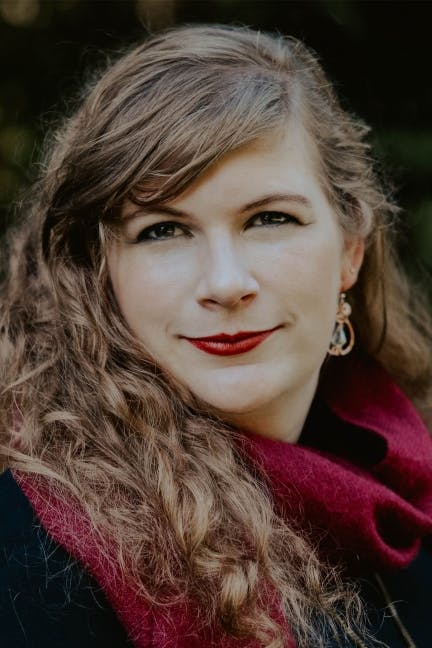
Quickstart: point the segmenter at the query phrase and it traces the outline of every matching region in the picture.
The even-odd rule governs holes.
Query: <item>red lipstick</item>
[[[276,330],[279,326],[272,329],[260,331],[239,332],[233,335],[222,333],[214,336],[198,338],[185,338],[196,347],[201,350],[211,354],[224,356],[241,354],[251,350],[260,344]]]

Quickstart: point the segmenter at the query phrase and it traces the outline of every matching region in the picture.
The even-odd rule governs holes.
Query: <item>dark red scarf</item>
[[[411,404],[382,369],[370,361],[353,356],[349,362],[341,363],[337,378],[315,403],[298,444],[292,445],[255,436],[244,439],[248,455],[258,463],[266,476],[278,508],[284,517],[299,520],[304,529],[311,525],[313,537],[321,540],[321,548],[332,560],[343,559],[352,571],[391,570],[407,566],[418,553],[422,538],[432,535],[432,445],[430,435]]]
[[[330,383],[334,386],[315,400],[298,445],[290,444],[252,435],[243,435],[241,443],[250,461],[260,466],[281,514],[311,530],[326,556],[333,560],[343,560],[352,572],[403,568],[415,558],[423,539],[432,537],[432,443],[426,428],[410,403],[381,368],[372,362],[354,356],[339,363],[337,378]],[[244,648],[253,648],[255,644],[229,639],[207,628],[199,629],[193,606],[175,606],[164,614],[154,610],[144,601],[137,599],[131,586],[123,582],[116,562],[103,555],[86,521],[78,511],[59,501],[30,476],[14,475],[32,505],[37,516],[50,536],[81,562],[97,580],[137,648],[197,648],[204,645]],[[281,619],[277,604],[274,615]],[[294,644],[287,638],[287,647]]]

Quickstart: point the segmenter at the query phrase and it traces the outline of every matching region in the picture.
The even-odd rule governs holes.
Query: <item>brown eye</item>
[[[185,234],[185,230],[176,222],[161,222],[146,228],[140,232],[136,238],[136,242],[151,241],[161,241],[176,238]]]
[[[260,227],[267,226],[275,226],[287,224],[292,223],[299,223],[297,218],[289,214],[282,212],[272,211],[260,212],[262,213],[257,214],[249,221],[248,226],[256,226]]]

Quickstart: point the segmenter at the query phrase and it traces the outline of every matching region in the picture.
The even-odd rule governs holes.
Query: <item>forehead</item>
[[[188,188],[169,203],[180,208],[186,207],[188,203],[201,199],[208,200],[211,195],[221,203],[225,202],[229,203],[253,201],[257,194],[270,193],[275,194],[288,192],[299,195],[305,195],[311,203],[325,198],[321,186],[317,149],[301,126],[293,126],[288,128],[277,130],[239,149],[227,154],[190,184]]]

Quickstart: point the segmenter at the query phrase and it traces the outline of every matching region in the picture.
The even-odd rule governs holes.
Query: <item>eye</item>
[[[299,219],[290,214],[282,212],[274,211],[265,211],[255,215],[248,222],[248,227],[253,226],[263,227],[264,226],[275,226],[287,224],[291,223],[298,224],[300,223]]]
[[[147,241],[162,241],[179,237],[187,234],[186,230],[176,222],[160,222],[144,229],[139,233],[135,240],[136,243]]]

